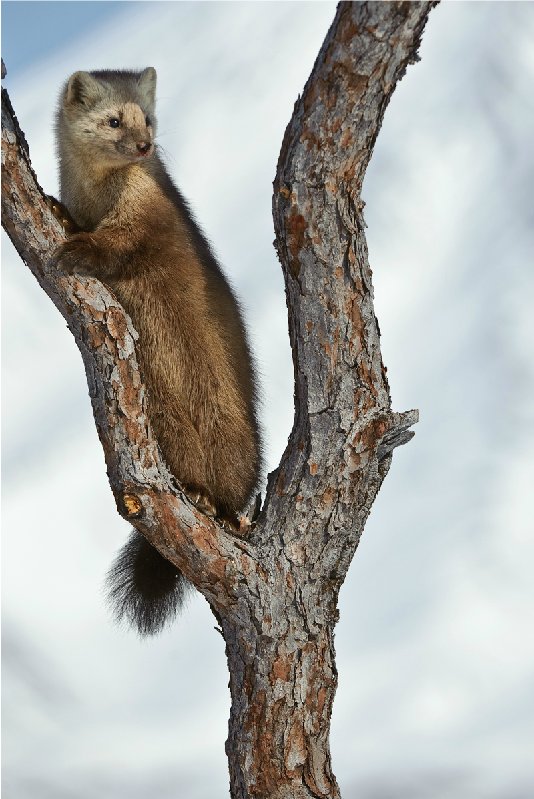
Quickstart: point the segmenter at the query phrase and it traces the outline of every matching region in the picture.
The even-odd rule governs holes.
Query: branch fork
[[[64,275],[52,266],[50,255],[65,238],[32,171],[27,145],[4,88],[2,92],[2,223],[22,258],[68,322],[84,360],[94,416],[118,510],[207,597],[226,640],[232,704],[227,746],[232,799],[340,799],[339,789],[331,770],[328,740],[330,717],[337,681],[333,642],[338,594],[374,500],[391,463],[393,450],[411,439],[418,412],[393,413],[380,344],[365,237],[361,186],[389,97],[415,55],[425,22],[434,2],[402,3],[341,3],[285,134],[274,184],[273,207],[277,250],[284,273],[295,374],[296,413],[292,433],[278,469],[269,476],[266,500],[255,525],[244,539],[226,530],[189,501],[163,463],[147,417],[145,392],[135,353],[136,331],[111,292],[95,279]]]

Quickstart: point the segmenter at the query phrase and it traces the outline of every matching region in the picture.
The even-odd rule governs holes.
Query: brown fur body
[[[136,347],[142,376],[147,387],[150,419],[164,458],[173,474],[191,492],[199,492],[222,516],[231,517],[244,508],[257,484],[260,465],[260,444],[256,414],[256,391],[253,367],[239,306],[209,247],[154,149],[154,115],[155,71],[150,68],[140,73],[122,72],[74,73],[61,94],[57,120],[57,137],[60,165],[61,199],[80,231],[71,236],[57,254],[58,266],[66,271],[92,275],[107,283],[131,317],[139,336]]]
[[[143,379],[148,388],[149,414],[160,448],[172,473],[190,490],[204,493],[222,514],[233,514],[243,509],[257,483],[260,457],[258,429],[255,413],[256,396],[254,374],[239,307],[208,246],[156,153],[117,164],[106,152],[100,153],[98,135],[100,129],[89,114],[98,102],[91,104],[75,86],[68,101],[68,87],[64,92],[57,123],[60,164],[61,198],[80,230],[63,246],[58,264],[65,270],[94,275],[109,285],[130,316],[139,334],[137,347]],[[92,73],[104,87],[96,119],[107,124],[109,113],[120,117],[123,138],[152,143],[154,109],[149,92],[136,89],[137,74],[136,73]],[[80,127],[89,127],[88,119],[96,131],[91,142],[79,135]],[[147,114],[152,124],[144,125]]]

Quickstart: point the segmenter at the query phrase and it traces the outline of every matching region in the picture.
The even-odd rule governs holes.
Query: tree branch
[[[415,60],[424,25],[433,3],[341,3],[284,137],[274,185],[273,209],[277,250],[284,271],[296,384],[296,415],[290,441],[276,476],[269,482],[268,518],[293,516],[291,526],[309,551],[322,539],[335,567],[337,581],[342,582],[371,506],[389,466],[392,450],[414,436],[406,429],[418,420],[417,410],[401,414],[392,413],[389,388],[380,352],[380,333],[374,312],[371,274],[364,231],[362,183],[387,104],[408,63]],[[309,524],[309,507],[316,503],[316,524]]]

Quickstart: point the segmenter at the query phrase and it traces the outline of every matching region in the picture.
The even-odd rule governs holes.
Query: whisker
[[[176,135],[180,132],[179,131],[178,129],[175,129],[171,130],[166,130],[162,132],[162,131],[158,130],[158,132],[156,138],[163,136]]]

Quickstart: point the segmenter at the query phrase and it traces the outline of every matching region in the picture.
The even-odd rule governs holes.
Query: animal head
[[[90,72],[78,71],[69,78],[61,92],[58,116],[58,125],[61,135],[67,136],[71,143],[79,146],[99,164],[116,167],[150,159],[154,152],[156,71],[151,66],[140,72],[103,70]]]

